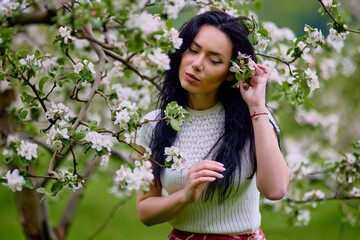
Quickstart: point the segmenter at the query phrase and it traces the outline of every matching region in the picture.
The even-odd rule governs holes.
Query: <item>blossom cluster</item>
[[[349,192],[350,195],[352,196],[359,197],[360,199],[360,189],[355,187],[353,187]]]
[[[153,68],[157,71],[162,71],[171,69],[170,68],[170,60],[167,54],[163,52],[164,51],[160,48],[154,48],[137,56],[132,59],[133,64],[137,66],[140,70],[140,72],[146,75],[150,75]]]
[[[3,183],[3,185],[8,186],[13,192],[18,191],[22,191],[22,186],[26,184],[26,182],[23,176],[19,175],[19,173],[18,169],[15,169],[11,172],[9,169],[8,171],[5,177],[4,175],[2,178],[7,180],[7,183]]]
[[[90,71],[94,77],[95,73],[96,75],[96,71],[94,69],[94,64],[91,62],[85,59],[81,62],[83,63],[79,62],[78,63],[74,65],[74,72],[79,74],[81,71],[86,70],[90,70]]]
[[[128,29],[138,29],[146,36],[154,32],[162,30],[166,28],[164,23],[159,16],[155,16],[143,10],[140,14],[134,13],[131,14],[125,24]]]
[[[272,46],[280,42],[282,42],[288,40],[292,40],[295,38],[295,34],[294,33],[291,29],[287,28],[280,28],[276,26],[277,25],[272,22],[263,22],[263,27],[267,30],[270,41],[269,44]]]
[[[321,31],[316,28],[312,28],[311,26],[307,25],[305,25],[304,30],[308,34],[308,38],[306,40],[307,43],[313,45],[311,46],[315,47],[318,45],[322,45],[325,41],[324,37]]]
[[[2,0],[0,3],[0,14],[4,14],[6,16],[10,17],[14,15],[19,10],[25,9],[27,4],[27,0],[23,0],[21,4],[19,2],[11,0]]]
[[[148,109],[151,102],[150,93],[150,88],[146,86],[144,86],[139,89],[134,89],[130,87],[123,86],[121,83],[112,85],[112,89],[115,90],[117,98],[113,99],[112,101],[115,106],[116,109],[122,108],[123,102],[124,101],[126,101],[136,103],[137,106],[145,110]]]
[[[175,19],[177,18],[179,13],[184,7],[186,3],[186,1],[184,0],[164,0],[164,5],[163,14],[164,12],[169,16],[167,17],[171,19]]]
[[[19,148],[17,148],[17,154],[29,161],[38,157],[37,152],[38,145],[22,140]]]
[[[59,33],[63,39],[64,43],[64,44],[68,44],[69,43],[68,40],[71,40],[70,43],[76,40],[76,38],[72,36],[71,35],[72,29],[70,27],[66,26],[64,27],[60,27],[58,33],[59,31]]]
[[[347,153],[340,161],[333,163],[334,165],[336,176],[336,181],[340,184],[349,184],[353,183],[356,179],[359,179],[360,175],[360,161],[358,157],[352,153]]]
[[[59,119],[68,120],[70,116],[69,115],[69,108],[62,103],[59,103],[57,104],[53,102],[50,102],[50,107],[46,113],[45,114],[48,119],[53,119],[51,120]]]
[[[179,131],[180,131],[180,127],[181,125],[184,121],[187,122],[191,123],[191,120],[190,120],[186,117],[189,112],[185,110],[182,106],[178,105],[176,101],[173,101],[167,105],[165,111],[164,109],[164,113],[166,120],[165,120],[169,125],[169,122],[171,126],[174,130]]]
[[[165,147],[164,154],[167,156],[165,160],[165,166],[169,167],[171,170],[180,172],[183,170],[188,168],[187,164],[186,166],[186,162],[181,156],[181,151],[178,147],[172,146],[170,147]]]
[[[326,39],[328,45],[332,46],[338,52],[342,51],[341,50],[344,46],[344,40],[345,40],[348,33],[349,32],[342,32],[340,33],[333,28],[330,28],[329,30],[329,34]]]
[[[19,62],[21,65],[27,65],[31,66],[34,65],[40,67],[42,66],[41,62],[37,59],[36,59],[34,54],[32,55],[27,55],[26,59],[20,59]]]
[[[309,68],[307,69],[306,69],[304,73],[305,73],[305,77],[307,82],[307,84],[310,90],[310,93],[314,91],[314,90],[319,88],[320,86],[318,78],[315,71]]]
[[[116,172],[114,179],[114,183],[119,186],[120,189],[130,191],[148,191],[149,187],[153,180],[154,176],[152,172],[152,165],[150,161],[142,161],[136,160],[134,164],[127,167],[123,165]]]
[[[59,175],[61,179],[61,183],[63,187],[67,187],[68,188],[74,192],[77,190],[82,188],[84,183],[85,183],[85,179],[76,174],[74,174],[71,172],[66,171],[64,172],[59,171]]]
[[[313,191],[306,192],[304,195],[304,200],[315,199],[323,199],[325,196],[324,192],[323,192],[320,190],[311,190]]]
[[[70,136],[68,134],[68,128],[70,125],[66,122],[62,120],[58,123],[52,126],[47,134],[46,133],[47,137],[46,144],[48,144],[50,147],[59,146],[62,144],[61,141],[61,139],[69,139]]]
[[[125,100],[123,101],[122,101],[114,112],[115,116],[114,117],[114,123],[119,125],[121,129],[128,130],[129,126],[134,127],[135,125],[140,119],[138,108],[135,103],[131,103],[130,101]],[[132,128],[129,129],[132,130]]]
[[[232,60],[232,66],[230,67],[230,71],[235,73],[235,76],[238,81],[236,85],[234,85],[238,88],[240,87],[240,83],[242,83],[242,87],[246,90],[248,90],[249,86],[248,80],[252,77],[252,72],[254,72],[256,63],[250,58],[252,57],[247,55],[240,53],[242,52],[238,52],[237,60]]]
[[[91,143],[91,147],[97,151],[98,152],[100,152],[104,150],[110,152],[113,145],[112,140],[111,142],[111,137],[107,136],[108,135],[101,134],[95,131],[91,131],[87,133],[84,139],[87,143]]]
[[[322,0],[322,2],[324,5],[324,6],[329,8],[333,7],[337,7],[337,5],[335,4],[333,4],[333,0]]]

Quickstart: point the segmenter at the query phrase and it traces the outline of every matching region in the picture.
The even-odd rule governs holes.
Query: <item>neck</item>
[[[219,101],[217,94],[205,94],[207,93],[198,94],[188,93],[187,104],[189,108],[196,110],[205,110],[210,108],[217,104]]]

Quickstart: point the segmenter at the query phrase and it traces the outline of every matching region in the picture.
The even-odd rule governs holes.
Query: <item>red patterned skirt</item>
[[[175,229],[172,230],[168,236],[168,240],[232,240],[236,239],[241,240],[265,240],[265,238],[264,234],[261,229],[262,228],[260,228],[255,231],[256,232],[237,235],[233,235],[211,234],[206,234],[196,233],[186,232]]]

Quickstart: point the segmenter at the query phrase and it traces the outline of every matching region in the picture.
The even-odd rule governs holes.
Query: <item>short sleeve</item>
[[[268,108],[268,114],[269,120],[273,127],[274,128],[278,131],[276,132],[280,132],[280,129],[278,125],[277,124],[277,123],[270,110]]]
[[[136,144],[141,146],[145,148],[149,148],[153,131],[155,127],[157,122],[150,122],[145,124],[137,131],[136,138]],[[160,112],[160,110],[155,110],[148,113],[143,117],[142,121],[147,120],[156,120]]]

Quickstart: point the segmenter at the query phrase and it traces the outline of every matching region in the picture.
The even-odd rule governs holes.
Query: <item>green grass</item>
[[[286,215],[283,213],[272,212],[266,209],[262,209],[262,228],[268,239],[284,240],[287,239],[295,240],[300,239],[334,240],[341,239],[360,239],[360,229],[357,227],[353,227],[348,224],[341,224],[341,216],[338,202],[330,202],[321,205],[312,212],[312,219],[309,226],[305,227],[296,227],[288,225]],[[84,193],[84,197],[81,201],[75,214],[67,239],[73,240],[84,239],[96,231],[101,224],[105,221],[110,214],[114,212],[114,207],[119,203],[119,199],[108,193],[109,179],[99,175],[90,181],[90,186]],[[144,226],[138,219],[136,213],[135,196],[114,213],[114,217],[106,227],[95,239],[118,240],[126,240],[139,239],[154,240],[165,239],[172,227],[167,223],[149,227]],[[0,190],[0,239],[13,239],[20,240],[25,239],[22,233],[22,229],[20,224],[17,220],[17,212],[12,192],[1,185]],[[66,200],[71,192],[67,192],[57,201],[49,201],[49,207],[52,221],[56,226],[66,205]]]

